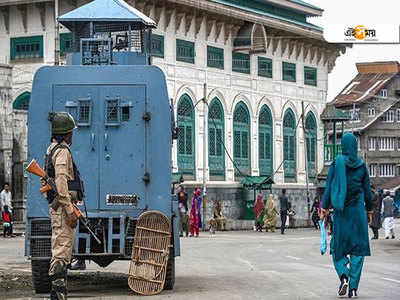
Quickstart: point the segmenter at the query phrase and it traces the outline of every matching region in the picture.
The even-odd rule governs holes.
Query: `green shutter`
[[[222,106],[218,98],[214,98],[211,102],[209,107],[208,118],[209,138],[208,136],[209,148],[209,160],[210,178],[213,180],[225,180],[225,153],[223,148],[224,134],[224,114]]]
[[[317,126],[315,117],[313,113],[309,112],[306,117],[306,130],[307,152],[308,174],[310,178],[315,178],[316,174],[316,170],[317,140]]]
[[[60,56],[64,56],[67,54],[65,53],[71,52],[73,48],[72,45],[72,33],[61,33],[60,36]]]
[[[193,42],[177,39],[176,42],[176,60],[179,61],[190,63],[194,64],[195,60],[195,47],[194,49],[195,44]]]
[[[296,123],[294,114],[292,110],[288,109],[284,114],[283,125],[283,139],[284,145],[283,143],[284,169],[284,176],[285,180],[291,181],[295,180],[297,171],[296,162]]]
[[[284,62],[282,62],[282,78],[284,81],[295,82],[296,82],[296,64],[292,63]]]
[[[241,73],[250,74],[250,55],[248,54],[236,52],[233,52],[232,55],[232,71]]]
[[[308,67],[304,67],[304,84],[307,85],[317,86],[317,70],[316,68]]]
[[[258,76],[272,78],[272,59],[262,57],[258,57]]]
[[[272,152],[273,154],[272,145],[273,145],[272,140],[272,115],[270,110],[267,105],[263,105],[260,111],[258,122],[259,140],[259,164],[260,176],[273,176],[273,167]]]
[[[212,67],[220,69],[224,69],[224,49],[220,48],[213,47],[211,46],[207,46],[207,65],[208,67]]]
[[[183,174],[192,175],[191,178],[194,178],[195,172],[195,164],[194,131],[194,110],[191,98],[185,93],[180,99],[178,103],[177,113],[178,131],[178,139],[177,143],[178,147],[178,166],[179,172]]]
[[[235,174],[237,178],[240,178],[240,172],[245,175],[250,175],[251,171],[250,164],[250,116],[247,107],[243,102],[240,102],[236,105],[233,116],[234,144],[234,157],[235,165],[240,169],[239,173],[235,167]]]
[[[43,36],[29,36],[31,37],[10,38],[10,59],[13,60],[24,59],[28,59],[43,58]]]
[[[164,58],[164,36],[155,34],[152,34],[151,37],[151,56],[157,57]]]

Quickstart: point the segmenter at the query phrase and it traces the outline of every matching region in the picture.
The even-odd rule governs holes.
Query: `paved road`
[[[211,236],[207,233],[203,233],[200,238],[182,238],[182,256],[176,260],[176,283],[174,291],[167,291],[156,297],[146,297],[146,299],[288,299],[336,299],[338,280],[328,255],[321,256],[319,252],[319,232],[309,229],[290,230],[283,236],[278,233],[236,232],[224,232]],[[400,240],[381,240],[371,242],[373,256],[366,259],[364,270],[359,290],[360,299],[400,299]],[[109,283],[103,272],[95,276],[103,277],[101,283],[85,284],[85,276],[94,276],[94,272],[81,276],[83,281],[70,295],[72,299],[133,299],[132,294],[126,284],[126,275],[113,274],[122,282],[118,285]],[[29,264],[21,257],[23,245],[21,238],[5,244],[0,239],[0,269],[15,269],[29,271]],[[129,262],[115,262],[105,269],[97,268],[94,263],[89,265],[88,272],[98,270],[116,273],[127,273],[129,266]],[[33,299],[44,299],[35,295]]]

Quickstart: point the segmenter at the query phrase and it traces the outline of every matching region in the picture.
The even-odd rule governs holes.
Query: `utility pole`
[[[55,65],[59,65],[60,63],[60,49],[59,30],[59,24],[58,20],[59,10],[59,1],[57,0],[55,0],[55,41],[55,52],[54,63]]]
[[[308,168],[307,149],[307,141],[305,123],[305,116],[304,101],[302,101],[302,113],[301,117],[302,119],[302,123],[304,142],[304,147],[305,165],[305,169],[306,177],[305,175],[306,181],[307,199],[308,217],[307,221],[307,225],[310,226],[310,198],[309,185]]]
[[[203,88],[204,88],[203,107],[203,223],[203,228],[205,228],[205,215],[206,211],[207,193],[206,179],[207,172],[206,174],[206,169],[207,163],[206,165],[207,154],[206,156],[207,150],[207,139],[206,135],[207,131],[206,125],[207,109],[207,85],[205,82]]]

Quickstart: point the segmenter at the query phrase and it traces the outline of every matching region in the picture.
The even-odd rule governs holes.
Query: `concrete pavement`
[[[283,236],[278,233],[261,233],[252,231],[230,232],[219,232],[214,236],[202,232],[200,238],[182,238],[182,257],[176,259],[176,282],[174,291],[166,291],[156,297],[146,297],[146,299],[311,299],[336,299],[338,280],[329,255],[321,256],[319,252],[319,232],[311,229],[291,229]],[[397,237],[396,240],[381,240],[371,242],[372,256],[366,260],[359,290],[359,299],[400,299],[400,242]],[[105,269],[98,268],[94,263],[88,264],[88,270],[84,272],[71,272],[73,284],[70,299],[131,299],[139,297],[133,295],[127,286],[126,277],[129,267],[129,262],[115,262]],[[0,270],[12,272],[25,272],[21,276],[25,280],[29,278],[29,263],[22,258],[23,242],[21,238],[11,240],[0,240]],[[44,295],[36,297],[29,289],[22,294],[7,292],[7,299],[17,298],[24,299],[43,299]],[[0,297],[5,294],[0,290]]]

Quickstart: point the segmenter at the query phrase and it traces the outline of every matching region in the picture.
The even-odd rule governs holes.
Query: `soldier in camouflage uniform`
[[[75,228],[77,224],[77,219],[73,211],[72,203],[75,203],[79,198],[78,194],[83,192],[83,187],[79,177],[79,173],[76,168],[69,148],[72,142],[72,132],[76,128],[74,120],[68,113],[56,112],[51,115],[52,133],[51,145],[48,148],[46,154],[46,171],[49,177],[53,177],[58,191],[51,191],[47,192],[47,198],[49,202],[49,211],[51,220],[52,232],[51,246],[52,248],[52,258],[50,264],[49,274],[51,282],[51,300],[63,300],[67,299],[67,267],[71,260],[73,246],[74,242]],[[82,187],[80,190],[77,185]]]

